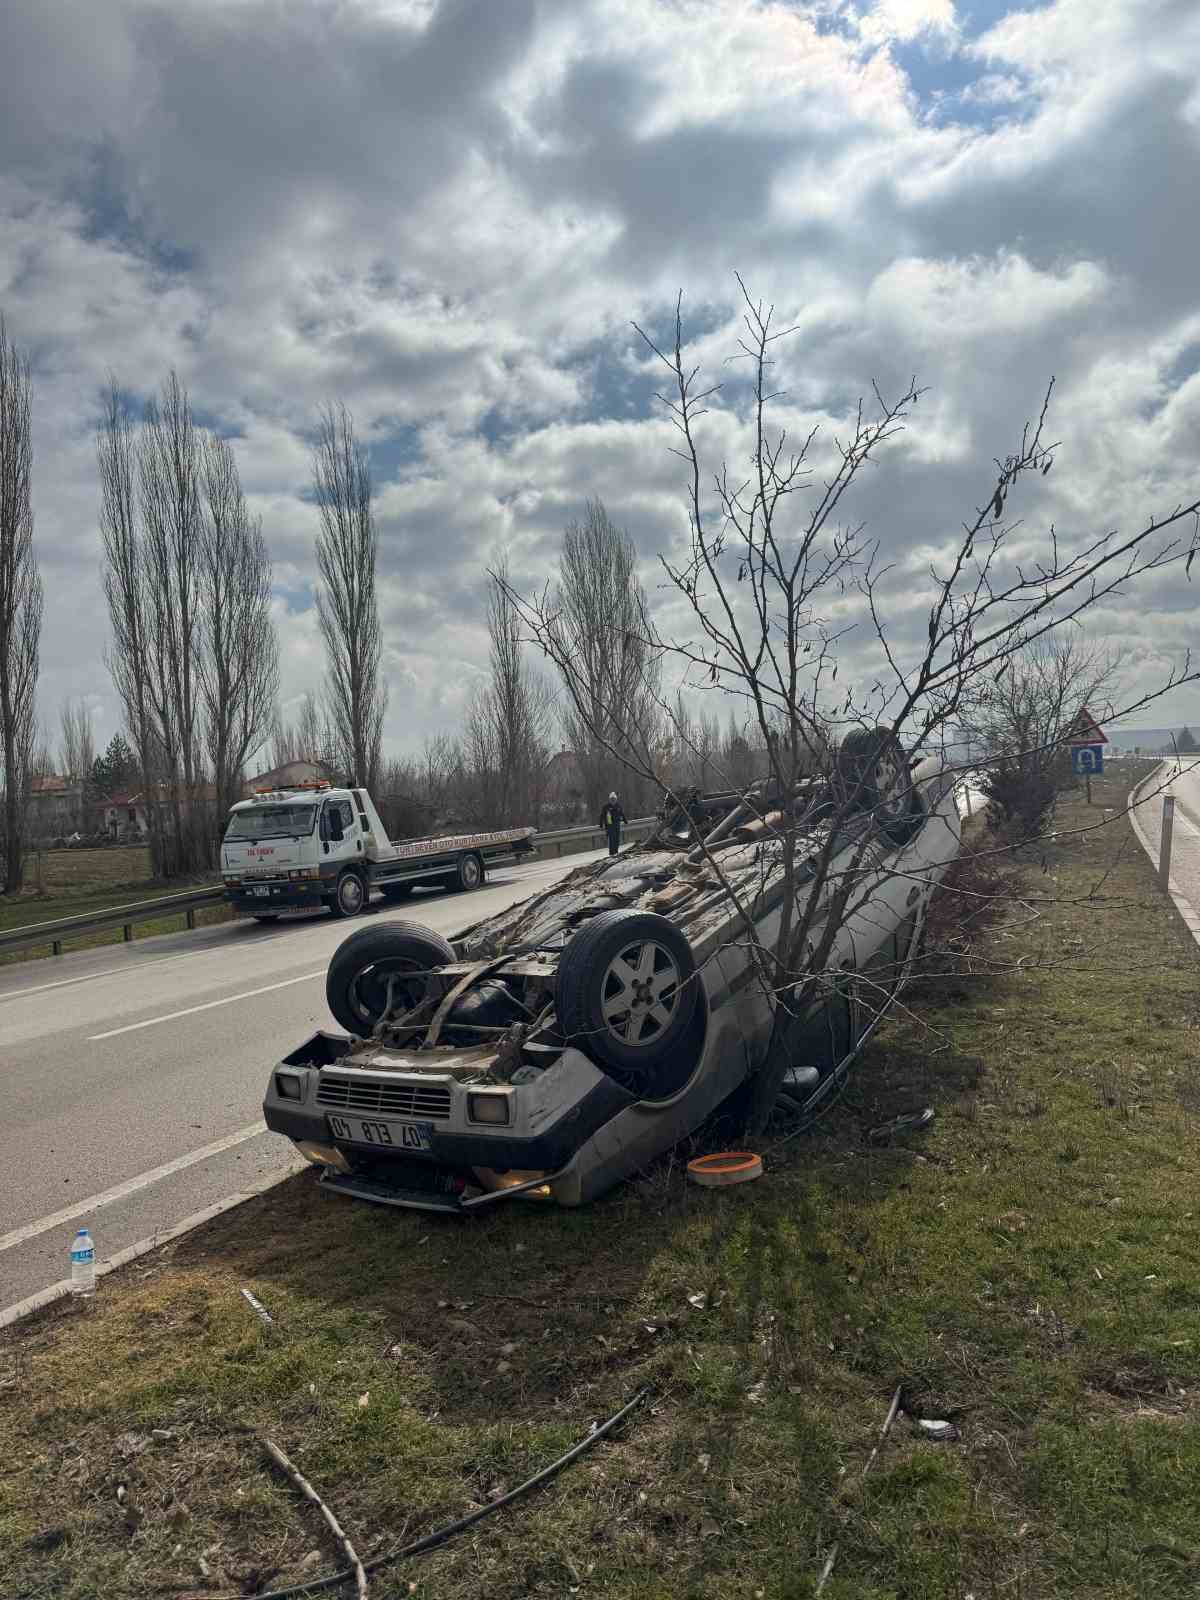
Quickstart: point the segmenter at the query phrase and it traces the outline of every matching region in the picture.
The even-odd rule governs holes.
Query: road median
[[[0,1335],[0,1564],[6,1592],[123,1597],[163,1590],[250,1593],[320,1576],[344,1565],[311,1505],[264,1460],[261,1438],[274,1439],[328,1505],[364,1560],[503,1496],[645,1387],[651,1396],[635,1420],[538,1494],[372,1585],[372,1593],[559,1595],[809,1595],[836,1539],[840,1553],[825,1598],[1192,1594],[1200,1566],[1188,1484],[1200,1478],[1196,1129],[1200,1124],[1200,954],[1158,888],[1123,813],[1126,786],[1106,778],[1060,808],[1056,838],[986,893],[1002,897],[972,939],[932,960],[907,994],[909,1010],[874,1039],[845,1099],[809,1134],[765,1150],[765,1178],[734,1190],[688,1188],[676,1159],[580,1213],[510,1207],[466,1224],[326,1199],[305,1172],[103,1279],[93,1308],[52,1307]],[[870,1131],[929,1104],[938,1113],[930,1129],[873,1144]],[[901,1405],[868,1477],[862,1473],[897,1388]]]

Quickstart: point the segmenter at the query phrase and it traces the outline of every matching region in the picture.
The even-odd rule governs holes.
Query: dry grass
[[[873,1047],[844,1102],[815,1131],[768,1156],[765,1181],[725,1193],[689,1189],[669,1166],[580,1213],[502,1210],[464,1224],[324,1199],[306,1174],[106,1282],[90,1312],[53,1311],[0,1339],[0,1590],[6,1597],[120,1597],[186,1590],[249,1591],[340,1565],[313,1513],[266,1462],[255,1433],[273,1436],[326,1496],[364,1554],[427,1530],[521,1480],[647,1382],[655,1397],[634,1423],[541,1493],[431,1557],[376,1579],[373,1594],[516,1600],[531,1596],[777,1600],[810,1595],[830,1539],[842,1542],[827,1600],[1126,1600],[1194,1595],[1200,1575],[1194,1484],[1200,1481],[1200,1258],[1196,1230],[1200,954],[1155,891],[1148,865],[1121,821],[1026,871],[1021,893],[1041,914],[1003,919],[979,937],[1025,972],[964,979],[959,994],[937,989],[926,1020],[893,1024]],[[877,1149],[864,1134],[885,1116],[930,1103],[940,1112],[930,1132]],[[906,1407],[865,1484],[859,1474],[897,1384]],[[961,1439],[931,1444],[914,1427],[918,1416],[953,1419]],[[1107,872],[1100,898],[1069,908],[1036,903],[1047,891],[1085,896]],[[237,1292],[248,1284],[277,1319],[265,1329]],[[1098,805],[1114,803],[1117,785],[1093,785]]]

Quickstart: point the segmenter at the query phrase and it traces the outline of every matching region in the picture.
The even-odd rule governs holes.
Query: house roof
[[[251,777],[246,781],[250,785],[262,786],[269,784],[296,767],[309,767],[327,775],[333,774],[333,768],[323,760],[304,757],[297,757]]]

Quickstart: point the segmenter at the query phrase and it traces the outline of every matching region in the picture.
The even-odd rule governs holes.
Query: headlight
[[[478,1123],[497,1125],[507,1125],[510,1120],[510,1096],[504,1092],[485,1092],[483,1093],[470,1093],[468,1097],[468,1112],[469,1120]]]
[[[228,885],[235,886],[241,883],[240,875],[236,874],[226,874],[223,881]]]
[[[320,877],[320,868],[317,866],[312,866],[296,869],[289,869],[288,878],[293,880],[316,879]]]
[[[277,1094],[282,1098],[297,1101],[302,1099],[302,1084],[299,1076],[292,1073],[276,1072],[274,1076]]]

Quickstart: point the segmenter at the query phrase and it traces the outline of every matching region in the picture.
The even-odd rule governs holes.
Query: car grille
[[[450,1116],[451,1096],[448,1088],[431,1084],[416,1084],[342,1078],[322,1073],[318,1084],[317,1103],[331,1109],[383,1115],[391,1114],[445,1120]]]

